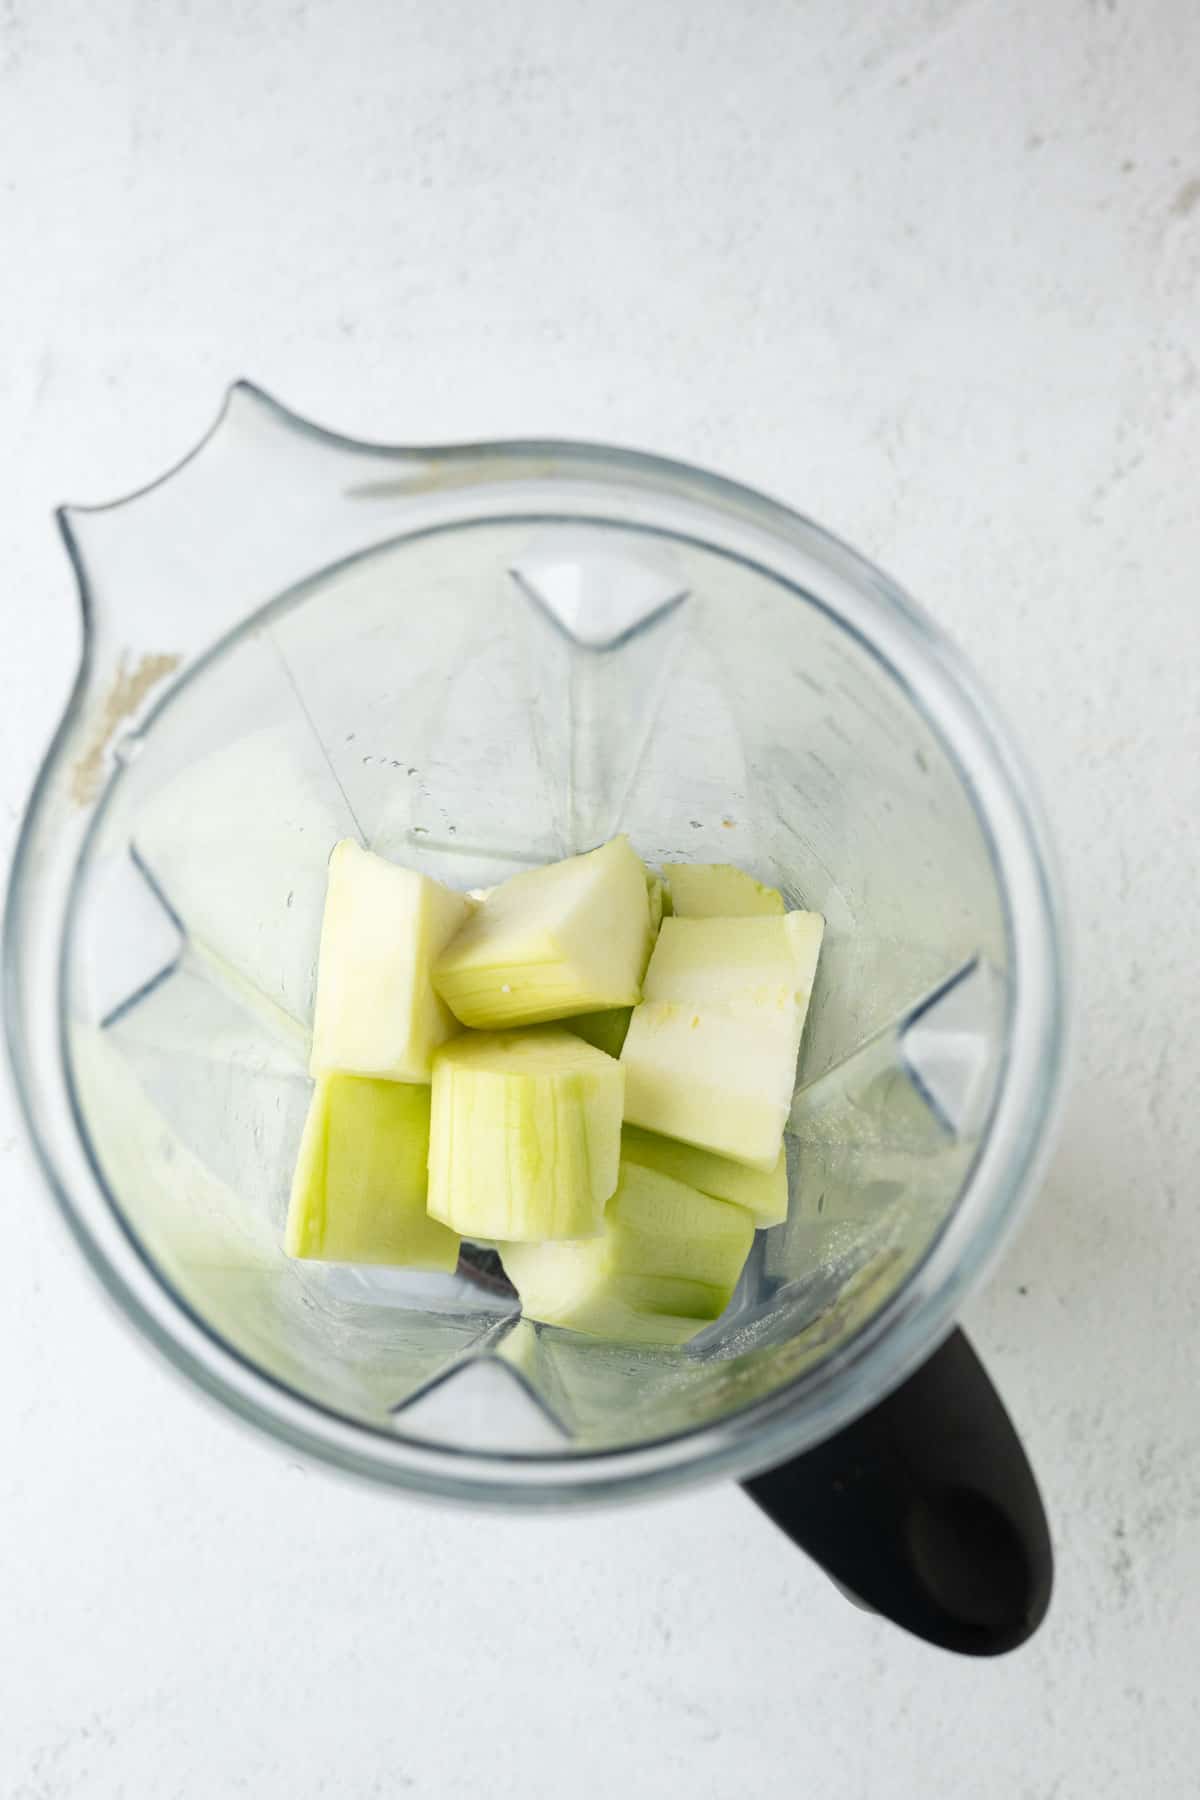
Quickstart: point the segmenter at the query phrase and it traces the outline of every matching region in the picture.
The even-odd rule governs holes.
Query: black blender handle
[[[1053,1558],[1047,1519],[1031,1468],[1001,1400],[963,1333],[957,1329],[915,1374],[871,1411],[816,1448],[743,1484],[753,1499],[851,1598],[936,1646],[971,1655],[996,1655],[1017,1647],[1033,1634],[1047,1612],[1053,1580]]]

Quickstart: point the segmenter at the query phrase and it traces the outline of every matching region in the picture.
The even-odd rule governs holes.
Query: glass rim
[[[259,1368],[199,1317],[131,1231],[98,1165],[75,1097],[66,1032],[66,958],[80,866],[104,805],[95,807],[73,866],[57,938],[57,1054],[77,1138],[120,1236],[100,1230],[96,1210],[65,1180],[39,1122],[22,1003],[32,841],[63,769],[66,735],[86,687],[96,631],[86,569],[71,538],[69,518],[128,504],[74,510],[63,521],[79,585],[84,637],[80,667],[67,707],[36,781],[15,850],[4,922],[5,1020],[16,1091],[39,1161],[77,1242],[123,1313],[184,1375],[231,1411],[294,1449],[373,1481],[453,1499],[542,1505],[637,1494],[725,1473],[745,1476],[802,1452],[875,1404],[931,1353],[953,1325],[955,1312],[1011,1231],[1048,1147],[1048,1130],[1061,1092],[1066,1030],[1064,930],[1048,836],[1024,766],[966,663],[919,607],[882,571],[821,526],[755,491],[683,463],[595,444],[518,441],[424,449],[363,444],[299,419],[247,383],[231,388],[281,413],[291,428],[351,452],[509,463],[581,465],[614,484],[631,476],[664,506],[677,500],[680,485],[696,493],[712,527],[747,515],[777,550],[784,548],[781,523],[830,574],[849,567],[857,604],[873,628],[860,630],[836,608],[799,588],[865,644],[941,742],[959,774],[986,841],[1003,906],[1014,976],[1004,1063],[995,1099],[958,1201],[923,1255],[879,1309],[834,1350],[784,1384],[713,1423],[616,1448],[488,1452],[414,1437],[333,1411]],[[295,603],[340,566],[425,534],[414,526],[314,572],[267,601],[185,670],[181,683],[164,694],[141,728],[215,655],[272,611]],[[448,531],[521,515],[491,512],[447,521]],[[163,485],[205,448],[221,419],[193,453],[139,495]],[[700,535],[701,547],[746,563],[752,559]],[[796,591],[796,584],[769,561],[756,565],[771,579]],[[646,529],[641,520],[616,517],[606,522]],[[458,493],[464,502],[478,491],[470,481]]]

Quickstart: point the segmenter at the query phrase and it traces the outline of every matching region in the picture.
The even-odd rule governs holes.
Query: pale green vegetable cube
[[[743,1206],[759,1227],[768,1228],[786,1220],[788,1210],[788,1186],[785,1154],[781,1151],[772,1170],[765,1173],[698,1147],[627,1124],[622,1131],[622,1163],[650,1168],[712,1196]]]
[[[647,1002],[635,1009],[621,1058],[626,1074],[625,1119],[655,1133],[679,1138],[768,1173],[776,1166],[791,1099],[795,1062],[792,1040],[782,1031],[722,1013],[668,1002]]]
[[[434,967],[434,986],[459,1019],[468,1026],[489,1030],[561,1019],[571,1015],[636,1004],[650,946],[650,911],[645,868],[623,836],[594,851],[512,877],[493,890],[441,955]]]
[[[645,978],[645,1001],[635,1009],[621,1055],[626,1074],[626,1120],[647,1130],[689,1142],[769,1174],[776,1167],[793,1090],[797,1057],[823,930],[819,914],[793,913],[780,918],[665,919]]]
[[[350,840],[342,840],[331,854],[321,939],[310,1067],[314,1075],[334,1070],[407,1082],[429,1082],[432,1052],[461,1026],[434,989],[430,978],[434,959],[472,913],[472,902],[426,877],[388,862]]]
[[[747,1017],[791,1019],[799,1008],[801,1019],[807,1007],[823,933],[823,919],[817,913],[793,912],[780,917],[706,918],[665,918],[644,978],[643,998],[648,1001],[677,1001],[719,1006]]]
[[[318,1079],[309,1108],[292,1185],[285,1240],[287,1253],[296,1258],[453,1271],[458,1260],[459,1236],[426,1214],[427,1164],[430,1123],[430,1087],[334,1073]]]
[[[675,915],[682,917],[733,917],[763,915],[782,915],[785,910],[783,898],[779,891],[763,884],[741,869],[729,864],[694,864],[674,863],[665,865],[664,873],[669,884]]]
[[[601,1235],[581,1242],[502,1245],[504,1269],[520,1295],[524,1314],[531,1319],[622,1342],[673,1345],[685,1343],[725,1311],[755,1236],[753,1218],[740,1207],[699,1192],[660,1173],[622,1161],[619,1186],[606,1208]]]
[[[428,1206],[429,1213],[468,1237],[494,1241],[578,1238],[597,1232],[618,1176],[624,1080],[621,1064],[564,1029],[546,1028],[507,1033],[466,1033],[443,1047],[434,1058]]]

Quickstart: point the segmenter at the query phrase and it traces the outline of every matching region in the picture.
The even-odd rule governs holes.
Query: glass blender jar
[[[239,382],[206,440],[173,471],[128,500],[60,515],[84,610],[82,667],[31,799],[12,875],[5,932],[7,1030],[18,1092],[43,1167],[81,1249],[135,1326],[195,1384],[282,1442],[379,1483],[487,1506],[596,1502],[730,1474],[853,1596],[940,1645],[981,1654],[1011,1648],[1037,1626],[1049,1599],[1052,1556],[1040,1497],[1004,1410],[953,1320],[1016,1217],[1044,1150],[1062,1064],[1065,967],[1045,836],[1024,774],[975,683],[931,625],[888,578],[812,523],[758,494],[686,466],[603,447],[543,441],[407,449],[364,444],[322,430]],[[591,847],[623,830],[646,861],[733,861],[827,919],[788,1131],[790,1214],[758,1239],[729,1311],[683,1351],[613,1345],[526,1321],[494,1255],[467,1245],[454,1276],[290,1262],[281,1249],[288,1180],[307,1099],[306,1058],[326,857],[344,836],[465,890]]]

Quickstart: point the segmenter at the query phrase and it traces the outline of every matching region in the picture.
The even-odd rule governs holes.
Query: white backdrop
[[[1051,1620],[1028,1650],[990,1666],[945,1659],[850,1609],[733,1488],[586,1519],[495,1519],[394,1501],[290,1464],[185,1393],[109,1314],[65,1241],[3,1100],[0,1312],[0,1793],[21,1800],[560,1796],[633,1800],[760,1793],[1058,1800],[1195,1792],[1200,1644],[1200,1217],[1197,665],[1200,641],[1200,29],[1192,0],[809,0],[624,0],[585,8],[568,0],[297,0],[0,0],[0,792],[6,845],[68,683],[78,640],[71,584],[47,514],[57,500],[106,500],[157,474],[201,433],[231,375],[249,374],[300,410],[360,435],[404,439],[548,433],[612,439],[711,464],[794,502],[867,550],[920,595],[979,665],[1036,765],[1056,823],[1073,902],[1082,1006],[1077,1065],[1059,1152],[1032,1220],[967,1321],[1025,1432],[1054,1513],[1060,1574]]]

